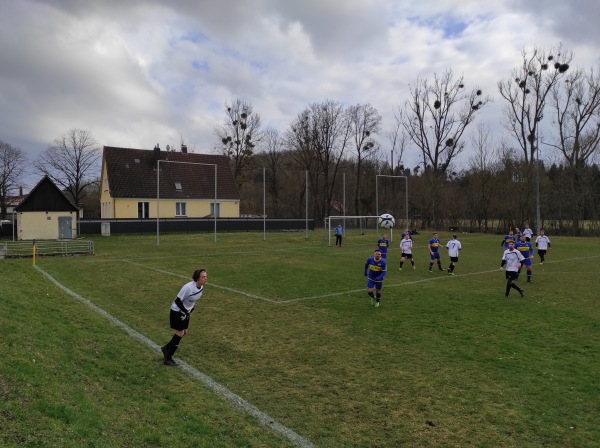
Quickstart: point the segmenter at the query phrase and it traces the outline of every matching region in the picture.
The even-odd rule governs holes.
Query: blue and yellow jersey
[[[368,259],[365,265],[365,273],[370,280],[377,281],[381,281],[387,272],[387,265],[386,260],[382,258],[378,261],[375,260],[373,256],[368,258]],[[379,276],[380,280],[376,280]]]
[[[534,254],[534,250],[532,244],[529,242],[522,242],[518,241],[520,242],[516,242],[514,248],[521,252],[525,259],[532,257]]]
[[[381,254],[386,254],[389,246],[389,241],[386,239],[380,238],[377,243],[377,244],[378,249],[383,253]]]
[[[429,247],[431,252],[436,253],[438,252],[442,244],[440,243],[439,239],[435,238],[433,238],[429,240]]]
[[[508,248],[509,241],[513,241],[515,244],[517,241],[516,236],[507,234],[508,235],[505,235],[503,240],[501,244],[505,249],[509,249]]]

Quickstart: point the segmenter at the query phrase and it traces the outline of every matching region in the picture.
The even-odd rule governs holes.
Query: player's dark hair
[[[195,270],[193,274],[192,279],[197,282],[201,275],[201,273],[206,271],[206,269],[201,268],[196,270]]]

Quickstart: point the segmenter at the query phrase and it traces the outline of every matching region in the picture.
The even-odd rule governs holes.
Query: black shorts
[[[450,257],[451,262],[456,262],[454,263],[458,262],[458,257]]]
[[[519,275],[519,273],[515,271],[506,271],[506,279],[509,280],[507,279],[517,280]]]
[[[182,319],[184,315],[181,313],[176,311],[170,310],[170,327],[176,331],[180,331],[188,329],[190,320],[190,315],[188,314]]]
[[[411,253],[402,253],[401,258],[410,259],[412,260],[413,258],[413,254]]]

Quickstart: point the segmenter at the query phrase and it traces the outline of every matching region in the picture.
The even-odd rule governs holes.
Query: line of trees
[[[573,55],[560,46],[549,50],[537,48],[522,52],[522,63],[496,85],[505,109],[501,118],[509,138],[497,141],[492,136],[490,126],[480,122],[481,113],[493,99],[472,81],[449,70],[430,79],[419,79],[410,86],[408,98],[394,110],[394,122],[390,129],[382,129],[382,116],[370,103],[347,105],[330,99],[310,104],[293,119],[286,130],[262,127],[261,117],[247,101],[236,99],[225,105],[225,120],[213,129],[217,140],[213,149],[227,156],[241,194],[241,213],[262,214],[264,206],[269,217],[303,217],[307,213],[318,222],[330,215],[372,215],[379,211],[405,216],[405,187],[409,186],[409,215],[412,225],[421,228],[467,227],[478,231],[503,231],[510,226],[555,226],[556,230],[575,234],[597,231],[600,214],[598,172],[600,137],[600,71],[596,68],[571,68]],[[55,140],[32,165],[36,172],[50,176],[79,208],[97,209],[100,149],[89,130],[72,129]],[[26,161],[20,149],[0,140],[0,214],[5,218],[7,198],[18,190]],[[419,163],[411,168],[402,163],[411,151],[417,151]],[[459,166],[458,157],[468,147],[472,155],[467,163]],[[386,174],[378,190],[376,175]],[[386,159],[391,151],[392,163]],[[389,176],[405,176],[406,180]]]
[[[371,215],[383,210],[403,216],[404,179],[389,178],[378,193],[376,175],[407,176],[410,193],[408,212],[412,225],[422,228],[464,227],[479,231],[504,231],[511,226],[551,227],[556,231],[574,234],[599,232],[600,210],[598,167],[600,139],[600,77],[598,69],[571,69],[573,54],[559,46],[549,50],[537,48],[522,52],[522,64],[511,72],[509,77],[498,82],[498,90],[504,102],[502,121],[510,139],[492,140],[490,127],[476,121],[493,98],[476,86],[468,88],[464,76],[455,76],[451,69],[430,79],[419,79],[410,88],[410,96],[395,110],[395,125],[387,131],[381,130],[382,117],[371,104],[344,105],[331,100],[311,104],[295,118],[285,132],[254,127],[252,139],[256,144],[243,160],[231,157],[231,141],[224,139],[215,148],[231,158],[242,195],[242,213],[262,214],[262,207],[272,217],[302,217],[307,213],[318,221],[330,215]],[[421,162],[411,169],[401,163],[409,148],[418,151]],[[247,102],[237,100],[225,106],[229,115],[234,110],[253,110]],[[467,165],[458,166],[457,157],[469,145],[472,155]],[[392,163],[387,162],[387,149],[392,151]],[[263,181],[266,185],[266,207],[263,198]],[[260,117],[253,111],[255,121],[260,122]]]

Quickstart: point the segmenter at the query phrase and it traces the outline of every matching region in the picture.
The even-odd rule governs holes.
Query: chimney
[[[19,196],[23,196],[23,188],[21,185],[19,188]]]
[[[182,144],[181,147],[181,152],[183,153],[187,153],[187,146],[186,144]]]
[[[158,166],[158,161],[160,158],[160,148],[158,143],[157,143],[154,148],[154,167],[157,168]]]

